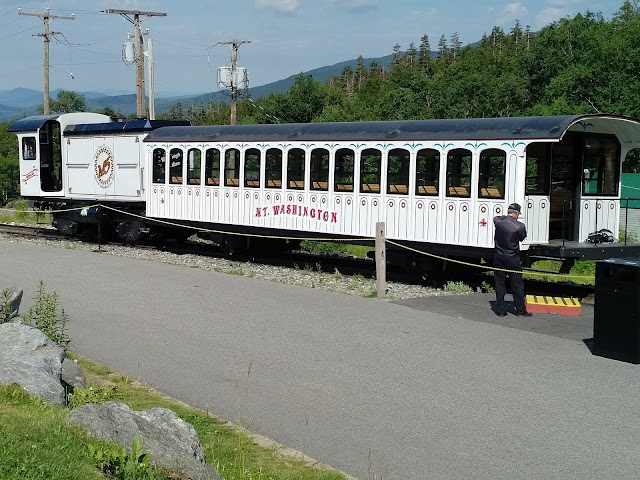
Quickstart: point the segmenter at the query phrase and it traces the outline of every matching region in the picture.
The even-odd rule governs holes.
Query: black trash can
[[[640,365],[640,260],[632,259],[610,259],[597,262],[596,266],[594,320],[594,336],[593,351],[596,355]]]

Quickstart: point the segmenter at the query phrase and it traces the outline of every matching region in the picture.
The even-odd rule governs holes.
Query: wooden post
[[[376,278],[377,298],[384,298],[386,293],[386,257],[385,234],[385,222],[377,222],[376,227],[375,254],[376,264]]]

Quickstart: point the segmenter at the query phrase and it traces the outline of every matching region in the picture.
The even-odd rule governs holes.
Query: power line
[[[12,34],[8,35],[4,37],[0,37],[0,41],[1,40],[15,36],[29,31],[35,30],[39,26],[35,26]]]

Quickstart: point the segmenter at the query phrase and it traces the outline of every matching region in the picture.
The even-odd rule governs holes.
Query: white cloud
[[[571,13],[565,8],[552,7],[548,7],[539,12],[536,18],[537,23],[536,28],[540,28],[545,26],[553,22],[557,21]]]
[[[352,13],[358,13],[372,10],[376,9],[379,3],[379,0],[327,0],[327,3],[334,7],[345,10]]]
[[[546,3],[551,7],[553,7],[559,9],[566,9],[566,7],[577,4],[582,3],[582,0],[547,0]]]
[[[255,0],[255,8],[276,10],[277,11],[287,13],[292,13],[296,12],[299,8],[299,4],[298,0]]]
[[[524,17],[528,11],[525,5],[519,1],[515,3],[510,3],[506,5],[502,12],[501,16],[507,19],[516,19]]]

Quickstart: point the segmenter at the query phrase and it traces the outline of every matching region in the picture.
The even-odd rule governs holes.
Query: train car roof
[[[173,121],[159,120],[138,119],[121,122],[95,123],[70,125],[64,130],[64,136],[77,136],[103,134],[126,133],[143,132],[152,130],[163,127],[190,126],[190,121]]]
[[[48,115],[39,115],[27,117],[23,119],[19,120],[15,122],[9,127],[8,132],[14,132],[35,131],[42,127],[46,122],[50,120],[57,119],[61,114],[50,114]]]
[[[144,142],[189,142],[256,141],[319,141],[323,140],[342,141],[359,140],[363,141],[390,140],[449,140],[552,139],[559,140],[571,126],[582,121],[595,123],[602,127],[606,124],[633,123],[635,136],[640,136],[640,122],[634,119],[613,115],[567,115],[561,116],[511,117],[462,119],[449,119],[398,121],[350,122],[295,124],[215,126],[167,127],[156,129],[145,138]],[[612,125],[608,126],[605,130],[612,130]]]

